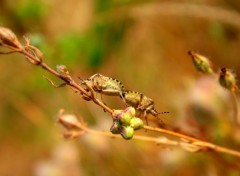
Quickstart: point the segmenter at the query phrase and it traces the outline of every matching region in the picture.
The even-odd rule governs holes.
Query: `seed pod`
[[[62,114],[64,115],[60,115],[57,120],[58,124],[59,123],[67,129],[70,130],[79,129],[78,122],[79,124],[79,122],[76,116],[69,114]]]
[[[128,126],[122,126],[121,133],[120,132],[121,136],[125,139],[128,140],[132,138],[134,134],[134,129],[132,127]]]
[[[213,72],[212,68],[211,67],[211,63],[207,57],[206,59],[206,57],[192,51],[189,51],[188,53],[192,58],[193,63],[196,69],[201,72],[208,74],[212,74]]]
[[[143,126],[143,121],[139,118],[135,117],[133,118],[132,118],[130,122],[130,126],[135,130],[141,129]]]
[[[0,27],[0,45],[6,46],[7,47],[11,49],[22,49],[22,46],[18,40],[16,36],[10,29],[2,27]]]
[[[236,82],[235,75],[229,70],[225,68],[222,68],[220,72],[219,81],[220,85],[225,88],[231,91],[235,91],[237,87]]]

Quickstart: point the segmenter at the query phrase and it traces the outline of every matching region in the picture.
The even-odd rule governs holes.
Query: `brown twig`
[[[220,7],[216,7],[198,4],[182,3],[167,2],[165,3],[150,3],[142,5],[134,6],[129,12],[130,17],[137,18],[148,17],[162,15],[167,15],[184,16],[196,18],[201,18],[211,20],[218,21],[235,26],[235,27],[240,28],[240,15],[237,11],[231,10],[227,10]]]
[[[132,139],[143,141],[152,142],[159,144],[170,146],[180,147],[185,150],[192,152],[203,151],[212,151],[219,152],[232,155],[239,157],[240,157],[240,152],[223,147],[207,142],[194,138],[178,133],[163,129],[150,127],[148,126],[144,126],[144,129],[150,130],[158,132],[179,138],[181,140],[177,140],[169,139],[165,137],[153,137],[138,135],[134,135]],[[84,122],[79,122],[75,116],[71,115],[67,115],[63,114],[63,110],[62,109],[61,113],[58,118],[58,122],[64,126],[68,131],[64,134],[68,134],[67,138],[75,138],[80,136],[83,134],[88,133],[96,135],[104,136],[114,138],[122,138],[121,135],[117,134],[113,134],[109,132],[95,130],[88,128]],[[70,116],[71,118],[68,117]]]
[[[97,99],[90,96],[89,96],[88,92],[73,80],[70,81],[64,77],[56,71],[49,67],[46,63],[42,62],[39,62],[38,58],[35,57],[37,56],[32,55],[28,52],[25,50],[23,50],[19,52],[24,55],[33,61],[37,63],[37,64],[34,65],[38,65],[40,66],[45,70],[54,75],[62,80],[69,86],[70,86],[75,89],[82,93],[92,100],[93,102],[101,107],[108,112],[111,113],[114,111],[108,107],[102,103],[102,102]]]
[[[240,120],[238,108],[239,108],[239,103],[237,98],[236,93],[235,91],[231,91],[232,98],[233,102],[233,107],[234,107],[233,111],[234,115],[233,113],[234,120],[233,118],[235,124],[238,126],[240,125]]]

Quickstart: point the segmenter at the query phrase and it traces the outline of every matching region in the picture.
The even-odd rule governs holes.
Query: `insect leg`
[[[90,91],[92,99],[96,99],[96,97],[94,93],[94,91],[91,85],[88,85],[90,84],[86,82],[88,81],[82,81],[82,85],[83,83],[87,88],[88,91]]]
[[[120,97],[123,101],[126,107],[128,107],[129,106],[125,99],[125,93],[123,92],[119,92]]]
[[[147,112],[147,111],[146,109],[144,112],[144,116],[146,123],[147,127],[148,125]]]
[[[141,106],[143,98],[143,94],[141,92],[140,94],[140,99],[137,106],[137,109],[140,109],[142,105]]]

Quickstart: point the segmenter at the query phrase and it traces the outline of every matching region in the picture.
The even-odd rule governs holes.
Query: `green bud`
[[[129,126],[130,124],[130,122],[133,117],[132,118],[131,114],[127,113],[123,113],[123,115],[122,113],[119,119],[120,124],[121,124],[125,126]]]
[[[133,117],[134,117],[136,113],[135,108],[131,107],[127,107],[124,111],[124,112],[128,113]]]
[[[114,121],[110,129],[110,131],[114,134],[119,134],[121,129],[121,126],[118,121]]]
[[[212,67],[211,69],[211,64],[208,58],[206,58],[206,57],[192,51],[189,51],[188,53],[192,58],[193,63],[196,69],[201,72],[208,74],[212,74],[213,72]]]
[[[135,130],[141,129],[143,126],[143,121],[139,118],[135,117],[133,118],[132,118],[130,122],[130,126]]]
[[[219,81],[220,85],[225,88],[231,91],[235,91],[237,87],[236,82],[236,80],[234,74],[232,72],[225,68],[222,68],[220,72]]]
[[[114,110],[112,114],[113,119],[119,119],[123,112],[122,110]]]
[[[122,126],[122,128],[121,133],[120,133],[123,138],[127,140],[131,139],[133,137],[134,133],[134,129],[132,127],[128,126]]]

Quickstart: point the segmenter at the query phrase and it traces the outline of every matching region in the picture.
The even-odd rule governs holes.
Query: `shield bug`
[[[130,106],[132,106],[137,109],[140,113],[140,116],[143,112],[143,116],[145,119],[148,126],[147,115],[147,114],[151,114],[156,117],[160,114],[168,113],[170,112],[157,112],[154,108],[154,103],[153,99],[150,98],[146,96],[141,93],[135,91],[131,91],[127,90],[129,91],[124,91],[121,97],[125,100],[123,101]],[[158,120],[161,120],[161,123],[164,124],[161,119]]]
[[[87,79],[81,81],[81,84],[86,85],[87,88],[86,89],[87,91],[91,91],[91,89],[94,91],[104,95],[114,96],[118,96],[122,97],[123,93],[123,92],[125,89],[125,88],[122,83],[118,80],[114,78],[109,77],[101,75],[101,74],[98,73],[93,75]]]

